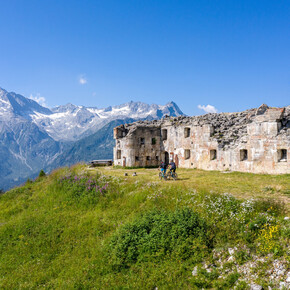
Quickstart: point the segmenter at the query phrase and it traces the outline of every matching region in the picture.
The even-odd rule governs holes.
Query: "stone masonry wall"
[[[141,121],[114,128],[114,136],[116,143],[114,150],[114,164],[123,166],[138,167],[158,166],[162,160],[167,162],[172,158],[180,168],[198,168],[208,170],[226,170],[259,173],[268,173],[273,174],[290,173],[290,106],[283,108],[270,108],[263,104],[260,108],[237,113],[230,113],[210,114],[193,117],[168,117],[161,120],[149,121]]]

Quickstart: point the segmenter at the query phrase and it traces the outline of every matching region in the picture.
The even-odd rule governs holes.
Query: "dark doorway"
[[[167,164],[168,166],[169,162],[169,156],[168,152],[165,152],[165,164]]]

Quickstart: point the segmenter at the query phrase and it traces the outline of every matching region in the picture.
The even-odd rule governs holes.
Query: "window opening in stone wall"
[[[248,160],[248,150],[244,149],[243,149],[241,150],[240,151],[240,161],[243,161]]]
[[[142,138],[141,136],[140,140],[140,144],[143,145],[145,144],[145,138]]]
[[[152,145],[155,145],[156,143],[156,138],[152,138]]]
[[[155,157],[157,162],[159,160],[159,156],[158,156]]]
[[[167,140],[167,129],[162,129],[162,140]]]
[[[278,155],[278,162],[286,162],[287,160],[287,150],[285,149],[280,149],[277,151]]]
[[[186,127],[185,129],[184,127],[184,136],[185,138],[190,137],[190,128]]]
[[[135,161],[139,161],[139,156],[135,156]]]
[[[121,150],[117,150],[117,159],[121,159]]]
[[[146,156],[146,160],[149,161],[151,160],[151,157],[150,156]]]
[[[210,151],[210,160],[216,160],[217,158],[217,150],[213,149],[211,150]]]
[[[117,131],[117,138],[122,138],[123,136],[123,131],[122,130],[118,128]]]
[[[190,150],[189,149],[185,149],[184,153],[185,151],[185,159],[189,159],[190,157]]]
[[[278,133],[279,132],[280,132],[283,127],[283,125],[281,121],[277,122]]]

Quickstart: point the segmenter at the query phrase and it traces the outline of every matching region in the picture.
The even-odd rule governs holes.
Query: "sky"
[[[34,99],[49,107],[70,103],[100,108],[132,101],[161,104],[174,101],[186,115],[198,115],[207,112],[232,112],[257,107],[264,103],[270,106],[280,107],[290,105],[290,2],[277,0],[192,0],[188,1],[178,0],[102,0],[1,0],[0,33],[1,38],[0,51],[0,87]]]

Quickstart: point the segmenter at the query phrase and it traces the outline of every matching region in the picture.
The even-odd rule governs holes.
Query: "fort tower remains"
[[[161,159],[167,163],[173,159],[179,168],[197,168],[207,170],[226,170],[246,172],[275,174],[290,173],[290,106],[283,108],[270,108],[265,104],[256,109],[252,109],[237,113],[223,113],[189,117],[182,116],[176,117],[166,117],[160,120],[148,121],[140,121],[130,124],[122,125],[114,128],[114,136],[116,143],[114,150],[114,165],[133,167],[147,167],[160,165]]]

